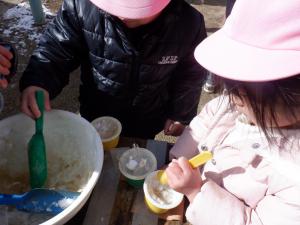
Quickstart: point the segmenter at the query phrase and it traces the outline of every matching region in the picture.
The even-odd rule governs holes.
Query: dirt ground
[[[15,32],[10,34],[6,34],[5,31],[10,25],[2,18],[7,11],[8,10],[14,7],[18,4],[24,2],[23,0],[0,0],[0,37],[14,44],[19,52],[18,54],[19,62],[17,75],[13,78],[10,86],[5,90],[0,91],[3,95],[5,100],[5,105],[3,110],[0,115],[0,119],[10,116],[19,112],[19,107],[20,103],[19,99],[20,95],[18,88],[18,82],[21,75],[25,68],[30,56],[36,45],[36,41],[32,40],[32,37],[30,33],[22,32]],[[225,7],[226,0],[205,0],[203,5],[200,0],[190,0],[189,2],[204,15],[208,34],[213,33],[221,27],[224,21]],[[65,87],[63,91],[52,103],[52,108],[67,110],[73,112],[77,112],[79,107],[78,100],[79,72],[77,71],[72,73],[69,85]],[[44,5],[53,13],[55,14],[61,3],[61,0],[43,0]],[[198,110],[200,110],[207,101],[215,96],[214,94],[208,94],[203,91],[199,104]],[[169,141],[170,142],[175,142],[174,138],[166,136],[161,133],[157,135],[156,139]],[[34,27],[34,31],[38,33],[42,32],[46,25],[38,27]],[[47,17],[49,22],[52,17]]]

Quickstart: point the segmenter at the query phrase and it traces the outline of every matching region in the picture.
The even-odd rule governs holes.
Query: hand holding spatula
[[[192,167],[192,168],[196,168],[205,163],[209,160],[213,158],[213,156],[212,152],[208,151],[204,151],[202,152],[190,159],[189,158],[189,162]],[[157,174],[157,178],[161,184],[165,184],[164,185],[168,183],[167,178],[165,171],[166,170],[159,170]]]

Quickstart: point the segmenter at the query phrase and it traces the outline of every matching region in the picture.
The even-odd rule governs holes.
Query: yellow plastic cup
[[[157,178],[157,171],[154,171],[147,176],[144,183],[143,187],[145,199],[145,203],[147,206],[153,213],[160,214],[167,212],[167,211],[176,207],[182,202],[183,198],[183,194],[179,193],[172,189],[167,185],[162,185]],[[160,190],[165,191],[163,192],[167,193],[168,197],[162,197],[163,195],[160,191]]]
[[[110,150],[114,148],[118,145],[120,135],[122,128],[120,121],[113,117],[108,116],[104,116],[96,119],[91,122],[94,127],[95,127],[97,131],[100,136],[103,146],[104,150]]]

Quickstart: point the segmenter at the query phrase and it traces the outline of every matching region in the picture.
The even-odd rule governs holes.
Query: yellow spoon
[[[208,151],[204,151],[202,152],[190,159],[189,158],[189,162],[192,167],[192,168],[196,168],[205,163],[209,160],[212,159],[213,155],[212,152]],[[157,173],[157,177],[160,183],[164,185],[167,184],[167,177],[165,171],[166,170],[159,170]]]

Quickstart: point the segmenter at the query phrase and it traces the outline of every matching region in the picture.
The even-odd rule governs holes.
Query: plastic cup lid
[[[157,162],[155,157],[153,153],[145,148],[136,147],[128,150],[124,152],[120,158],[119,163],[119,168],[122,174],[126,177],[130,179],[137,180],[143,179],[150,173],[156,170],[157,166]]]

